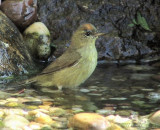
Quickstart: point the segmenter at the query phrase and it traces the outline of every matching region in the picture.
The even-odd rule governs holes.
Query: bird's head
[[[97,30],[94,25],[93,25],[89,23],[85,23],[87,24],[83,24],[79,27],[78,28],[73,34],[72,36],[71,43],[72,46],[81,47],[89,45],[95,45],[95,42],[99,35],[100,36],[105,34],[103,33],[98,33]]]

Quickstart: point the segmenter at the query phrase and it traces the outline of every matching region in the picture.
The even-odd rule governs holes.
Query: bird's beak
[[[102,36],[107,35],[107,33],[95,33],[94,36]]]

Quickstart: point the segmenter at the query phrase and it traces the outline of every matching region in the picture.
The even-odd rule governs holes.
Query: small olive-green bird
[[[74,88],[78,86],[82,83],[88,78],[89,78],[95,69],[97,64],[97,51],[95,46],[95,42],[99,35],[104,35],[104,33],[98,33],[96,29],[92,24],[88,23],[85,24],[82,24],[72,35],[70,47],[67,49],[65,53],[53,62],[47,67],[38,75],[32,78],[25,81],[25,85],[26,84],[32,83],[37,86],[50,87],[55,86],[59,88],[59,89],[63,87],[68,88]]]

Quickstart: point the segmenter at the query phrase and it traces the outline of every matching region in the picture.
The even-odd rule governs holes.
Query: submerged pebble
[[[80,92],[87,93],[91,91],[88,89],[80,89]]]
[[[93,96],[102,96],[102,93],[88,93],[88,95]]]
[[[114,81],[119,81],[123,82],[127,80],[127,77],[121,76],[115,76],[110,79]]]
[[[133,80],[147,80],[152,76],[154,75],[152,74],[147,73],[149,74],[136,73],[135,73],[133,74],[132,74],[130,78]]]
[[[74,107],[72,108],[73,112],[74,113],[78,113],[83,112],[85,111],[81,108],[79,108]]]
[[[141,71],[152,70],[156,68],[146,65],[129,65],[125,66],[126,69],[130,69],[136,71],[140,71],[143,70]]]
[[[154,92],[150,92],[148,96],[148,100],[149,99],[152,101],[159,101],[160,99],[160,93]]]
[[[111,100],[126,100],[128,98],[122,97],[117,97],[113,98],[108,98]]]
[[[100,110],[96,110],[96,113],[103,115],[108,115],[114,113],[113,111],[105,109],[98,109]]]
[[[134,95],[130,95],[130,97],[134,97],[143,98],[146,96],[143,94],[136,94]]]

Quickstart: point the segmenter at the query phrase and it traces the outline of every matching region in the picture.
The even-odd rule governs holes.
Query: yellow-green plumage
[[[71,44],[67,51],[54,62],[52,63],[46,68],[38,75],[26,81],[25,83],[29,83],[34,82],[32,83],[38,86],[50,87],[54,86],[61,87],[73,88],[78,86],[82,83],[92,74],[96,67],[97,63],[97,51],[95,46],[95,42],[99,35],[101,35],[96,32],[96,28],[91,24],[83,24],[74,32],[71,40]]]

